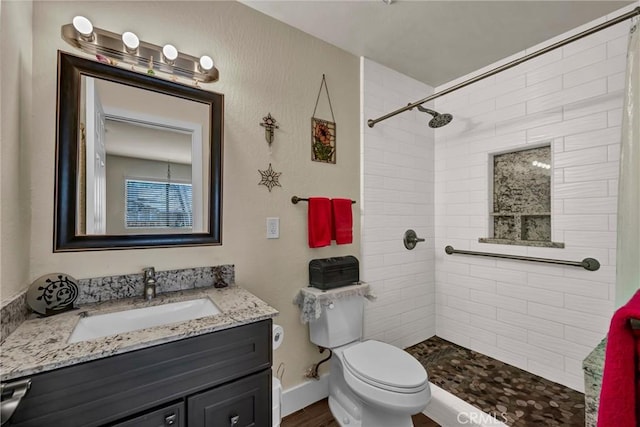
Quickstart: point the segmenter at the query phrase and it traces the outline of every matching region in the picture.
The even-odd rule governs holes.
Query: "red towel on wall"
[[[315,248],[327,246],[331,245],[332,229],[332,223],[331,204],[330,199],[319,197],[310,197],[308,201],[308,239],[310,248]]]
[[[344,199],[338,198],[332,200],[333,228],[332,236],[337,244],[350,244],[353,240],[353,232],[352,203],[351,199]]]
[[[611,321],[606,347],[604,371],[598,413],[598,427],[637,427],[639,422],[638,415],[638,408],[640,401],[640,391],[637,387],[638,360],[640,344],[637,340],[637,332],[631,328],[630,319],[640,319],[640,291],[637,291],[628,303],[617,310]]]

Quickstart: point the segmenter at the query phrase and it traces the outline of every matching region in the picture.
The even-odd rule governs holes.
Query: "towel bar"
[[[308,202],[309,199],[307,198],[303,198],[296,196],[292,196],[291,201],[294,204],[296,204],[301,201]],[[354,204],[357,202],[355,200],[351,200],[351,203]]]

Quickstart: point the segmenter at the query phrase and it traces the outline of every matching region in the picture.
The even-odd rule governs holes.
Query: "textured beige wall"
[[[0,91],[0,230],[0,300],[4,302],[21,292],[27,285],[29,278],[29,214],[29,192],[27,148],[29,140],[31,120],[30,114],[31,100],[32,34],[28,31],[32,23],[32,1],[23,2],[2,0],[0,4],[0,38],[2,57],[0,61],[0,74],[1,78]]]
[[[33,143],[30,154],[32,188],[31,255],[30,280],[51,271],[64,271],[78,278],[138,272],[145,266],[154,265],[158,270],[229,263],[235,264],[238,283],[279,310],[281,314],[276,320],[285,327],[285,343],[274,355],[274,367],[286,362],[285,388],[303,382],[302,370],[322,357],[308,339],[308,330],[299,321],[299,311],[291,302],[297,291],[308,284],[307,264],[310,259],[359,253],[359,204],[355,205],[354,218],[355,223],[354,244],[309,250],[306,240],[306,204],[292,205],[291,195],[359,198],[359,62],[358,58],[234,2],[120,2],[116,8],[113,2],[63,2],[44,1],[34,3]],[[220,81],[203,87],[225,94],[225,117],[223,211],[223,247],[207,247],[103,251],[79,253],[52,253],[56,82],[56,53],[58,49],[74,52],[60,37],[60,27],[77,14],[86,15],[98,27],[119,33],[134,30],[142,40],[157,44],[172,43],[182,51],[195,55],[208,54],[214,58],[221,73]],[[310,120],[323,72],[326,74],[337,124],[337,165],[310,162]],[[271,156],[259,122],[269,111],[279,121]],[[258,169],[266,169],[270,162],[279,173],[282,188],[276,187],[271,193],[259,183]],[[281,232],[279,240],[266,240],[265,217],[280,217]],[[319,117],[331,119],[326,100],[319,105]]]

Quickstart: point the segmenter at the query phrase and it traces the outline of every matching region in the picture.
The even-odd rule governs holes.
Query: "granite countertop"
[[[278,311],[247,291],[234,285],[226,288],[205,288],[160,294],[153,301],[146,301],[139,297],[115,300],[81,306],[77,309],[45,318],[32,318],[22,323],[0,346],[0,381],[5,381],[135,350],[271,318],[277,315]],[[73,343],[67,342],[79,319],[84,315],[88,316],[194,299],[209,297],[222,312],[216,315],[134,331]]]
[[[593,375],[598,375],[596,376],[601,377],[603,373],[607,339],[605,337],[588,356],[584,359],[583,364],[583,370]]]

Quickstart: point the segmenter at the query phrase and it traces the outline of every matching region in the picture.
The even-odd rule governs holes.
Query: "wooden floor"
[[[281,427],[340,427],[334,419],[328,406],[328,399],[323,399],[286,417],[282,420]],[[417,414],[412,417],[413,423],[415,427],[439,427],[438,424],[431,420],[423,414]]]

